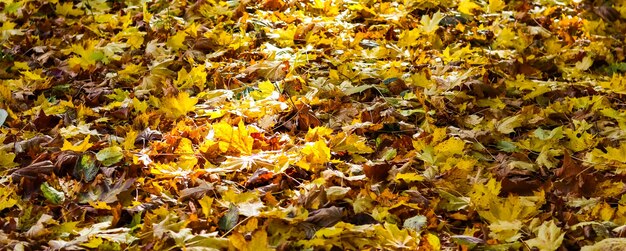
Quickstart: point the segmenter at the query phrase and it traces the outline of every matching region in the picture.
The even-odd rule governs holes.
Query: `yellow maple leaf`
[[[88,203],[95,209],[100,209],[111,210],[112,208],[106,202],[100,201],[89,201]]]
[[[300,152],[303,158],[296,164],[306,170],[310,170],[312,166],[319,165],[323,164],[330,161],[331,156],[330,149],[323,140],[319,140],[314,143],[310,142],[305,145],[305,146]]]
[[[278,44],[279,45],[283,47],[289,47],[294,46],[294,39],[297,29],[296,25],[290,24],[284,29],[278,29],[274,30],[272,35],[275,39]]]
[[[0,40],[4,40],[3,41],[8,39],[12,36],[21,35],[25,34],[24,33],[22,29],[14,29],[17,25],[18,24],[9,21],[3,20],[4,24],[0,27]]]
[[[423,181],[424,180],[424,176],[421,175],[416,173],[400,173],[402,174],[397,174],[394,179],[397,181],[398,180],[403,180],[407,182]]]
[[[129,81],[134,81],[137,79],[133,76],[141,75],[144,72],[146,71],[145,67],[141,65],[138,65],[133,63],[123,64],[123,70],[119,71],[118,70],[118,75],[122,80]]]
[[[510,28],[506,27],[505,27],[498,33],[496,39],[493,44],[492,46],[496,48],[504,48],[513,47],[513,46],[516,42],[517,41],[515,32]]]
[[[475,14],[473,13],[476,9],[477,10],[481,9],[481,6],[477,4],[472,0],[461,0],[458,5],[458,11],[465,14],[471,15]]]
[[[465,146],[465,142],[463,140],[456,138],[451,138],[449,139],[444,141],[438,144],[434,147],[435,153],[436,154],[438,159],[444,159],[450,156],[452,156],[456,154],[462,154]]]
[[[441,248],[441,242],[439,238],[435,235],[431,233],[427,233],[429,234],[426,234],[426,239],[432,250],[440,250]]]
[[[179,143],[175,151],[176,154],[179,154],[178,159],[178,166],[182,168],[182,169],[189,170],[191,169],[196,165],[198,161],[197,159],[194,155],[194,151],[192,143],[190,139],[186,138],[182,138]]]
[[[129,151],[135,149],[135,141],[138,135],[139,135],[138,131],[132,130],[132,129],[127,132],[123,142],[122,145],[123,149],[127,151]]]
[[[90,69],[95,66],[98,62],[105,61],[106,57],[103,51],[95,47],[100,42],[96,40],[87,40],[84,45],[73,45],[70,49],[62,51],[67,54],[72,53],[78,54],[73,56],[68,59],[68,63],[71,69],[75,70],[84,69]]]
[[[146,101],[141,101],[135,97],[132,99],[133,109],[138,113],[144,113],[147,109],[149,105],[148,104]]]
[[[161,110],[165,115],[168,118],[172,119],[176,119],[187,114],[187,113],[195,110],[195,106],[198,100],[197,98],[192,98],[188,93],[184,92],[180,92],[176,97],[167,97],[161,100]]]
[[[0,167],[5,168],[9,168],[17,166],[17,165],[14,161],[16,155],[17,154],[8,152],[10,153],[5,152],[5,150],[0,150]]]
[[[492,178],[485,184],[474,184],[471,191],[469,195],[471,202],[476,208],[485,209],[489,207],[490,201],[498,199],[498,195],[500,192],[502,186],[501,183]]]
[[[41,76],[42,72],[41,70],[38,70],[34,72],[29,71],[31,70],[25,70],[27,71],[22,71],[20,72],[24,77],[25,80],[30,81],[44,81],[48,78],[44,76],[44,77]]]
[[[439,143],[440,142],[447,137],[447,129],[444,127],[434,127],[432,133],[431,132],[432,137],[431,142],[433,144]]]
[[[31,68],[29,67],[27,62],[14,62],[14,67],[13,65],[12,69],[17,70],[28,70]]]
[[[205,90],[206,78],[208,74],[204,65],[199,65],[194,67],[188,72],[183,68],[178,72],[178,78],[173,82],[177,87],[181,89],[191,88],[196,85],[200,90]]]
[[[417,45],[420,41],[419,42],[420,33],[421,33],[419,29],[413,29],[411,30],[404,30],[401,34],[398,42],[398,46],[401,47],[408,47]]]
[[[334,137],[332,137],[330,144],[335,152],[339,152],[360,153],[370,153],[374,151],[374,150],[365,144],[365,140],[354,134],[346,135],[346,132],[340,132]]]
[[[217,123],[212,126],[217,139],[219,140],[219,147],[222,152],[225,152],[229,150],[235,151],[246,154],[251,154],[254,140],[250,135],[251,131],[248,130],[241,120],[236,128],[234,128],[227,123],[223,122]]]
[[[514,196],[512,195],[506,198],[502,198],[496,197],[489,200],[489,204],[486,210],[479,210],[479,215],[491,223],[502,221],[512,222],[516,220],[521,220],[523,221],[529,219],[539,213],[539,208],[545,201],[543,192],[537,192],[535,196]]]
[[[610,81],[605,81],[599,82],[599,84],[604,90],[608,92],[612,92],[620,94],[626,94],[626,77],[623,76],[619,74],[613,74],[613,75]]]
[[[172,177],[186,177],[191,174],[194,170],[184,168],[178,165],[178,163],[174,162],[170,162],[168,163],[151,163],[150,166],[150,173],[156,175],[160,176],[161,178]]]
[[[196,37],[198,36],[198,30],[203,26],[199,23],[197,23],[193,22],[189,24],[185,30],[188,34],[195,38]]]
[[[74,4],[71,2],[66,2],[61,4],[57,3],[55,7],[55,13],[59,15],[66,16],[80,16],[84,14],[84,11],[83,11],[79,9],[74,9]]]
[[[615,209],[611,207],[608,203],[604,202],[601,203],[596,205],[592,210],[592,214],[598,217],[600,220],[605,221],[610,221],[613,217],[615,213]]]
[[[487,12],[489,13],[493,13],[498,12],[502,10],[506,7],[506,3],[502,0],[489,0],[489,4],[487,6]]]
[[[599,149],[593,149],[589,157],[590,161],[599,162],[601,163],[612,162],[616,164],[626,163],[626,144],[622,144],[618,148],[610,147],[606,147],[606,153]],[[619,173],[624,172],[623,165],[618,165],[619,169],[615,170]],[[599,169],[603,166],[598,166],[597,169]]]
[[[179,31],[173,36],[172,36],[167,40],[166,45],[175,51],[179,50],[180,49],[186,49],[186,45],[184,43],[185,39],[187,35],[185,31]]]
[[[129,45],[131,48],[136,49],[140,48],[143,45],[144,39],[146,32],[142,32],[136,27],[125,27],[124,30],[118,33],[112,38],[111,39],[112,42],[119,42],[124,39],[126,39],[126,40],[125,44]]]
[[[83,152],[89,149],[89,148],[94,145],[91,143],[89,143],[90,137],[92,135],[87,135],[87,136],[80,144],[74,145],[68,141],[64,139],[64,143],[61,149],[61,151],[68,151],[66,150],[77,152]]]
[[[568,128],[564,130],[564,134],[566,135],[569,140],[565,145],[566,147],[575,152],[579,152],[590,148],[596,145],[597,141],[595,140],[593,135],[584,131],[580,132],[579,130],[573,130]]]
[[[536,192],[534,196],[515,196],[511,195],[505,199],[496,197],[489,200],[487,210],[478,210],[479,215],[490,223],[489,228],[491,230],[490,237],[503,241],[509,242],[513,242],[521,237],[520,231],[523,223],[534,216],[539,213],[539,209],[545,202],[545,193],[542,191]]]
[[[514,132],[514,129],[521,126],[523,122],[523,117],[520,116],[522,115],[514,115],[501,120],[498,125],[497,128],[498,131],[504,134],[509,134]]]
[[[378,237],[385,248],[392,249],[416,249],[417,245],[416,239],[411,235],[407,229],[399,229],[397,225],[386,222],[385,221],[384,225],[376,225],[375,227]]]
[[[259,251],[274,250],[268,247],[268,237],[266,232],[262,229],[256,231],[252,234],[252,238],[250,240],[246,240],[242,234],[238,232],[234,232],[229,238],[232,244],[237,250],[248,251]]]
[[[15,190],[11,187],[2,185],[1,187],[0,185],[0,210],[4,210],[4,209],[13,207],[17,202],[17,194]]]
[[[274,92],[275,90],[275,86],[269,81],[265,81],[258,84],[258,86],[259,90],[255,90],[249,94],[254,98],[252,99],[259,100],[264,99],[271,96]]]
[[[322,126],[318,126],[320,127],[310,128],[305,136],[305,140],[309,142],[316,141],[320,139],[322,139],[332,134],[333,130],[329,128]]]

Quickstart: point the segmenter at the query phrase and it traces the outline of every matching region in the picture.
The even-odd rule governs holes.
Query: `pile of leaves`
[[[217,1],[133,0],[125,1],[85,0],[0,0],[0,245],[9,249],[190,250],[355,250],[359,249],[488,250],[619,250],[626,242],[618,238],[626,235],[626,66],[624,53],[626,4],[597,1],[515,0],[243,0]]]

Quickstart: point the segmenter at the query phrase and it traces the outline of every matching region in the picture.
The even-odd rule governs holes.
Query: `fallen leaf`
[[[221,217],[218,223],[218,225],[221,230],[226,232],[229,231],[236,226],[239,220],[239,211],[238,207],[231,203],[228,208],[228,209],[225,214]]]
[[[93,144],[89,142],[90,138],[91,135],[87,135],[80,144],[73,145],[73,144],[66,140],[64,140],[63,147],[62,145],[61,151],[72,151],[81,153],[86,151],[93,146]]]
[[[323,208],[310,212],[308,217],[304,220],[306,222],[314,224],[318,227],[322,228],[326,227],[330,227],[334,225],[342,219],[344,209],[339,207],[332,206],[328,208]]]

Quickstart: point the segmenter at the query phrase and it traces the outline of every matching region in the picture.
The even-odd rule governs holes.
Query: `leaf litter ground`
[[[626,168],[626,85],[624,55],[626,4],[584,1],[420,0],[392,1],[291,0],[235,1],[59,1],[1,0],[0,35],[0,139],[0,245],[9,249],[188,250],[359,250],[363,249],[484,250],[621,250],[626,222],[625,172]]]

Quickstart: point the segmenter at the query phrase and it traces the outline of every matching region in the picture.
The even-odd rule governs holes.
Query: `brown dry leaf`
[[[614,22],[621,18],[620,12],[611,6],[606,5],[602,5],[597,7],[593,7],[593,12],[600,16],[604,21],[609,22]]]
[[[44,160],[39,162],[33,163],[25,167],[21,167],[13,170],[11,173],[11,177],[16,180],[22,177],[32,179],[41,178],[44,176],[52,174],[53,170],[54,170],[54,166],[52,162],[48,160]]]
[[[363,164],[363,172],[365,173],[366,177],[373,181],[374,182],[378,182],[386,180],[389,174],[389,172],[392,168],[392,164],[385,162],[383,163],[369,163]]]
[[[556,175],[557,179],[554,183],[555,188],[558,193],[566,195],[585,196],[589,196],[593,194],[593,190],[597,182],[595,176],[591,173],[591,169],[582,165],[581,163],[574,160],[569,153],[565,153],[561,167],[556,170]]]
[[[309,213],[309,217],[306,218],[305,222],[314,224],[318,227],[322,228],[326,227],[330,227],[334,225],[340,221],[343,216],[344,208],[332,206],[328,208],[323,208],[313,211]]]
[[[42,147],[53,141],[53,138],[47,135],[38,135],[30,139],[17,142],[14,145],[15,152],[19,154],[20,153],[35,153],[35,154],[41,151]],[[31,155],[35,155],[33,154],[28,154]]]

